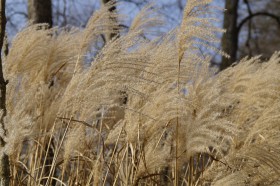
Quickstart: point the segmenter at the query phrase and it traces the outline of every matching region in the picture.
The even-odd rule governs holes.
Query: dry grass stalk
[[[207,0],[189,0],[184,13],[184,19],[180,27],[158,38],[149,41],[144,35],[153,27],[163,23],[150,16],[155,14],[149,5],[136,18],[128,32],[106,43],[102,50],[92,52],[92,48],[100,35],[111,33],[120,27],[107,18],[118,15],[109,11],[110,5],[104,7],[92,17],[84,30],[76,30],[64,31],[60,29],[37,30],[35,26],[29,26],[17,35],[13,42],[11,50],[5,62],[5,73],[9,81],[7,103],[8,115],[6,119],[8,133],[5,151],[11,157],[12,185],[142,185],[204,185],[211,184],[216,185],[237,184],[242,185],[279,184],[280,155],[279,150],[280,138],[278,125],[280,80],[279,71],[280,52],[274,54],[268,62],[261,62],[259,58],[245,59],[238,64],[218,74],[208,66],[211,56],[201,53],[200,46],[218,51],[208,43],[217,41],[214,32],[224,32],[212,26],[211,22],[217,20],[202,16],[211,9],[208,5],[211,1]],[[90,63],[86,60],[88,55],[97,55]],[[45,156],[51,149],[54,155],[49,160]]]

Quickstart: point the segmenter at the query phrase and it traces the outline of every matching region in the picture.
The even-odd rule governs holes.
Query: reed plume
[[[155,16],[155,9],[151,6],[145,7],[136,17],[127,33],[123,33],[109,41],[101,50],[94,48],[102,35],[119,32],[120,26],[110,18],[123,19],[114,12],[108,11],[113,4],[106,5],[92,16],[85,29],[76,29],[66,30],[58,28],[37,30],[43,25],[28,26],[14,38],[11,50],[5,61],[5,74],[9,80],[7,102],[8,115],[6,119],[8,134],[5,152],[10,155],[12,166],[12,185],[21,185],[57,184],[66,185],[166,185],[170,184],[191,185],[246,185],[279,184],[280,152],[279,145],[280,141],[278,124],[280,80],[277,76],[279,72],[280,53],[276,52],[268,61],[261,61],[260,57],[248,58],[217,74],[217,69],[209,67],[211,54],[202,52],[201,48],[206,48],[226,56],[223,52],[215,48],[212,44],[219,41],[215,33],[225,31],[214,26],[215,18],[207,17],[215,7],[210,6],[211,0],[189,0],[185,8],[183,21],[180,27],[157,37],[147,38],[145,34],[154,34],[154,27],[163,24],[162,20]],[[52,157],[46,156],[52,150]]]

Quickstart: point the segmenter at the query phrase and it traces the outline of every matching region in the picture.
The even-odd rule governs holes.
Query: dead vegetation
[[[280,141],[279,116],[280,96],[280,53],[276,52],[268,61],[260,61],[259,57],[244,59],[239,63],[217,74],[217,70],[209,68],[211,57],[201,51],[201,46],[225,55],[210,44],[218,41],[214,33],[224,31],[212,25],[215,19],[204,17],[216,7],[209,6],[210,0],[189,0],[184,13],[184,19],[180,27],[150,41],[142,35],[153,30],[149,28],[163,23],[155,15],[154,9],[147,7],[137,16],[129,31],[107,43],[100,51],[95,51],[94,45],[102,35],[121,28],[110,18],[119,16],[107,10],[111,5],[104,7],[93,15],[84,30],[75,29],[65,30],[56,28],[49,30],[37,30],[38,25],[27,27],[17,35],[13,41],[11,50],[4,64],[5,76],[9,81],[7,88],[7,115],[5,119],[8,133],[6,140],[7,144],[2,150],[10,156],[11,165],[12,185],[237,185],[279,185],[280,155],[279,145]],[[89,64],[88,56],[94,56]]]

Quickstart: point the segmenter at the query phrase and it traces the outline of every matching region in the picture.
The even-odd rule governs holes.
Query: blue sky
[[[182,15],[182,10],[185,6],[186,0],[152,0],[154,1],[146,0],[132,0],[137,3],[127,2],[130,0],[122,0],[118,7],[118,11],[122,14],[127,15],[127,20],[124,24],[128,26],[135,16],[140,10],[147,2],[151,2],[156,5],[161,16],[164,17],[165,22],[165,26],[157,29],[162,32],[167,32],[180,24]],[[92,14],[95,10],[100,8],[100,0],[53,0],[53,18],[54,26],[59,26],[59,27],[67,25],[80,27],[84,27],[87,21]],[[27,25],[27,0],[7,0],[6,12],[8,20],[7,26],[7,30],[9,37],[10,42],[14,35]],[[224,7],[223,0],[214,0],[214,5]],[[220,56],[215,56],[218,61]],[[218,26],[221,27],[222,19],[221,22]]]
[[[100,0],[53,0],[53,20],[55,25],[61,26],[70,25],[79,26],[84,27],[88,19],[96,9],[100,8]],[[147,4],[146,2],[152,2],[159,7],[159,11],[166,19],[166,28],[169,30],[180,23],[182,11],[179,8],[178,0],[156,0],[152,1],[146,0],[134,0],[136,3],[129,3],[128,0],[122,0],[122,3],[120,3],[118,8],[121,13],[127,15],[129,21],[139,12],[140,8]],[[7,0],[6,12],[8,20],[7,28],[9,35],[13,36],[14,35],[27,24],[27,0]],[[185,4],[185,0],[181,0],[181,5],[184,6]]]
[[[96,9],[100,8],[100,0],[53,0],[53,21],[55,26],[63,26],[67,25],[79,27],[83,27],[86,23],[89,18]],[[129,0],[119,0],[123,2],[119,4],[118,9],[121,14],[127,15],[128,21],[125,23],[128,27],[133,18],[147,2],[152,2],[157,5],[159,9],[159,13],[165,18],[166,25],[160,30],[166,32],[179,25],[181,21],[182,13],[182,8],[185,6],[186,0],[152,0],[154,1],[146,0],[133,0],[137,4],[128,2]],[[6,6],[7,23],[7,27],[8,37],[10,41],[17,32],[27,25],[27,0],[6,0],[7,8]],[[257,10],[262,8],[270,1],[258,0],[254,0],[254,3],[251,3],[253,10]],[[246,8],[242,0],[240,0],[239,15],[241,19],[248,15]],[[213,5],[217,6],[224,7],[224,0],[214,0]],[[246,40],[247,34],[244,30],[240,35],[240,40],[241,42]],[[223,15],[222,11],[217,15],[222,21],[215,26],[222,27]],[[215,60],[219,62],[219,56],[215,56]]]

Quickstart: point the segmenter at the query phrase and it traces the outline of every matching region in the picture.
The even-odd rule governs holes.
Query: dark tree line
[[[224,15],[224,22],[223,27],[228,31],[223,35],[222,40],[222,50],[229,54],[231,57],[230,59],[223,57],[220,66],[220,70],[226,69],[228,67],[237,60],[237,56],[240,34],[242,27],[247,24],[248,25],[247,32],[248,32],[247,37],[247,41],[246,39],[245,44],[249,49],[248,53],[247,55],[251,56],[250,43],[251,38],[252,40],[252,35],[253,23],[253,19],[259,17],[267,17],[276,21],[280,28],[280,15],[274,14],[270,12],[270,10],[266,11],[262,11],[254,12],[253,11],[251,7],[251,2],[248,0],[225,0],[225,9],[227,10]],[[242,3],[245,5],[248,13],[248,16],[239,21],[238,20],[239,16],[238,13],[238,9],[241,5]],[[271,3],[275,3],[272,0]],[[280,29],[277,30],[280,32]]]

